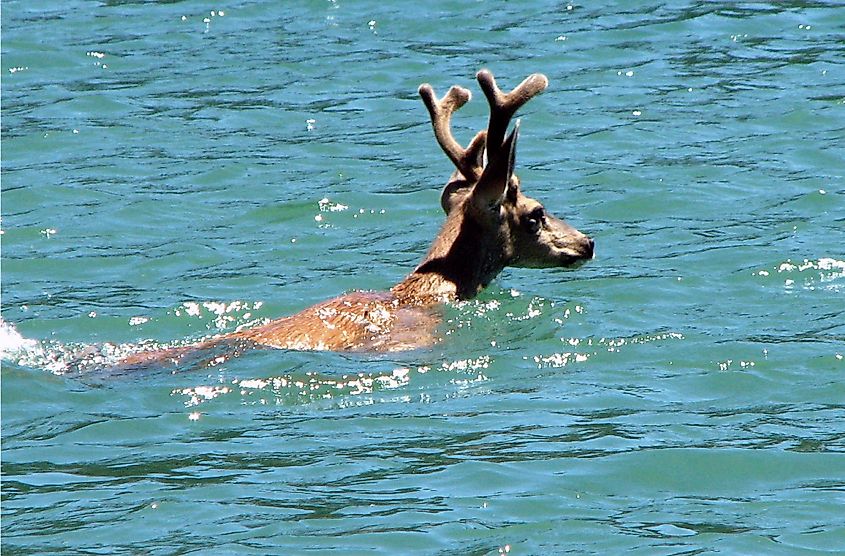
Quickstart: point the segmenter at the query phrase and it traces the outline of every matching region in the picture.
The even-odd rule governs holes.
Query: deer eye
[[[538,207],[534,209],[523,218],[523,223],[531,233],[538,233],[545,219],[545,212],[543,207]]]

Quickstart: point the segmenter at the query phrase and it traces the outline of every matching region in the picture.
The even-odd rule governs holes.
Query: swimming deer
[[[540,268],[576,266],[594,257],[594,243],[592,239],[546,211],[541,203],[523,194],[515,169],[519,119],[506,138],[507,130],[516,111],[547,87],[548,79],[542,74],[532,74],[508,94],[500,90],[490,71],[483,70],[477,73],[477,80],[489,104],[490,111],[487,129],[478,132],[465,149],[456,141],[451,132],[451,115],[471,99],[470,91],[455,85],[439,100],[430,84],[420,85],[419,93],[429,113],[437,142],[456,168],[441,194],[441,204],[447,218],[423,260],[407,277],[386,292],[355,291],[312,306],[294,315],[271,321],[265,324],[219,336],[194,345],[135,354],[123,360],[121,365],[135,365],[153,362],[180,362],[187,354],[224,345],[231,355],[253,346],[285,349],[386,352],[428,347],[436,342],[436,329],[440,320],[437,307],[445,303],[473,298],[507,266]]]

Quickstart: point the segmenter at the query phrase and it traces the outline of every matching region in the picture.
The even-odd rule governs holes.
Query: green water
[[[3,553],[124,554],[807,554],[845,550],[845,11],[838,2],[424,2],[328,1],[231,3],[8,0],[2,6],[2,520]],[[525,191],[596,240],[597,258],[578,270],[506,270],[478,300],[448,308],[444,342],[431,350],[386,356],[259,351],[214,367],[125,375],[63,372],[79,349],[108,342],[118,349],[197,338],[291,312],[351,289],[387,289],[411,270],[440,226],[439,191],[452,169],[435,142],[416,88],[429,81],[441,95],[452,83],[470,87],[476,97],[454,117],[455,134],[464,142],[486,121],[486,106],[472,76],[488,66],[506,88],[533,72],[547,73],[551,87],[523,109],[518,169]]]

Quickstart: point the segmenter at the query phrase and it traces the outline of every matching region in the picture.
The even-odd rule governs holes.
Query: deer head
[[[509,93],[501,92],[489,70],[482,70],[477,75],[477,80],[489,103],[490,113],[487,129],[477,133],[465,149],[457,142],[451,133],[451,115],[472,98],[470,91],[455,85],[439,100],[430,84],[420,85],[419,92],[429,112],[436,139],[456,168],[441,196],[441,204],[448,217],[426,257],[408,279],[393,290],[400,291],[429,288],[429,293],[452,294],[461,299],[473,297],[506,266],[545,268],[575,266],[593,257],[595,243],[589,237],[547,212],[541,203],[523,194],[518,177],[514,173],[519,132],[519,120],[506,138],[507,130],[516,111],[547,87],[548,79],[542,74],[532,74]]]

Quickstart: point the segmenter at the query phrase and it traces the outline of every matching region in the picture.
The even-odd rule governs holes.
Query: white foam
[[[8,323],[0,317],[0,359],[10,360],[15,359],[24,353],[37,347],[38,342],[34,340],[25,338],[20,334],[14,326]]]

